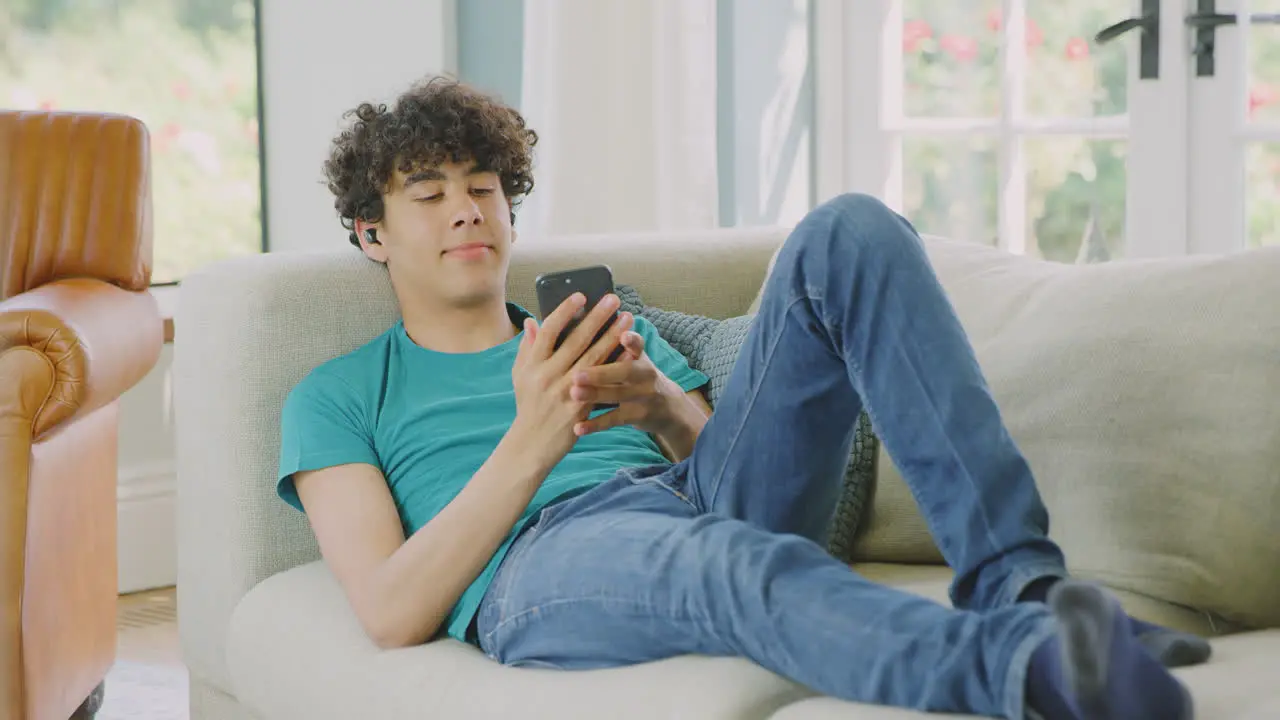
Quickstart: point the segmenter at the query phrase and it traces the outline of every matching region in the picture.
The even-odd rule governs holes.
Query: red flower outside
[[[941,47],[959,61],[964,62],[972,61],[978,54],[978,44],[974,38],[958,35],[945,35],[940,40]]]
[[[1088,42],[1081,38],[1072,38],[1067,42],[1065,53],[1068,60],[1081,60],[1089,57],[1089,47]]]
[[[1273,104],[1280,98],[1280,94],[1274,86],[1263,83],[1259,83],[1253,87],[1250,91],[1248,99],[1248,112],[1250,116],[1254,115],[1258,109]]]
[[[1037,24],[1033,20],[1028,20],[1025,29],[1025,41],[1027,50],[1032,50],[1043,44],[1044,40],[1043,32]]]
[[[904,23],[903,36],[903,42],[904,52],[911,53],[917,51],[922,41],[931,38],[933,33],[931,28],[928,23],[922,20],[911,20]]]
[[[1027,49],[1033,49],[1041,45],[1044,40],[1043,32],[1033,20],[1027,19],[1025,27],[1025,40]],[[1003,28],[1003,16],[1002,9],[996,8],[989,11],[986,16],[985,23],[986,27],[989,31],[999,33]]]

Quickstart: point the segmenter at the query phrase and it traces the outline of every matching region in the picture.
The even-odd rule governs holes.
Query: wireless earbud
[[[368,244],[374,245],[379,243],[375,229],[370,228],[365,230],[365,239]]]

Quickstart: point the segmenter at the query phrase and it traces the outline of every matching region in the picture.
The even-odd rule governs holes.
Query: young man
[[[309,516],[322,551],[367,632],[383,648],[423,643],[442,633],[477,644],[492,658],[509,665],[579,669],[637,663],[682,654],[739,655],[824,693],[856,701],[1008,717],[1161,719],[1191,718],[1191,700],[1148,647],[1154,641],[1169,664],[1206,659],[1207,644],[1132,621],[1100,589],[1068,579],[1030,470],[1004,427],[969,344],[911,226],[873,199],[851,195],[831,201],[809,214],[785,243],[722,401],[713,414],[698,389],[705,381],[643,321],[624,313],[601,340],[590,342],[619,304],[613,296],[591,311],[558,350],[553,341],[584,301],[575,297],[539,323],[504,297],[515,206],[533,187],[531,156],[536,137],[516,111],[451,80],[435,79],[410,89],[392,108],[362,104],[335,143],[326,171],[342,221],[367,257],[386,265],[404,320],[366,346],[318,367],[290,393],[284,412],[279,494]],[[955,574],[952,608],[866,581],[818,545],[830,522],[857,417],[864,406],[910,486]],[[627,353],[618,363],[600,362],[620,343]],[[596,402],[618,403],[613,411],[591,413]]]

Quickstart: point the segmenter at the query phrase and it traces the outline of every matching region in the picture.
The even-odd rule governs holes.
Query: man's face
[[[480,305],[503,293],[510,250],[514,237],[510,217],[510,207],[497,174],[479,169],[471,163],[446,163],[405,173],[397,170],[384,196],[384,218],[373,226],[380,244],[367,245],[362,227],[359,233],[365,251],[372,259],[386,263],[399,293],[427,297],[446,306],[469,307]]]

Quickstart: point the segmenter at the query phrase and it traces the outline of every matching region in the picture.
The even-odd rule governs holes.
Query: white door
[[[1187,67],[1189,129],[1189,250],[1215,253],[1280,243],[1280,23],[1280,0],[1179,0],[1185,3],[1187,45],[1193,48]]]
[[[1100,262],[1115,258],[1226,251],[1280,237],[1279,142],[1274,143],[1265,123],[1267,112],[1280,120],[1280,63],[1268,63],[1268,52],[1280,59],[1280,26],[1265,25],[1246,32],[1237,25],[1216,31],[1217,73],[1211,78],[1196,75],[1195,28],[1188,20],[1201,0],[815,0],[817,183],[819,198],[850,190],[874,194],[908,217],[922,232],[981,242],[1061,262]],[[1099,44],[1098,31],[1131,18],[1149,21]],[[1219,12],[1239,12],[1244,0],[1218,0]],[[1247,50],[1232,38],[1247,34],[1254,41]],[[1280,5],[1280,0],[1251,0],[1255,15],[1264,3]],[[1262,76],[1275,69],[1274,88]],[[1254,70],[1244,72],[1247,51]]]

